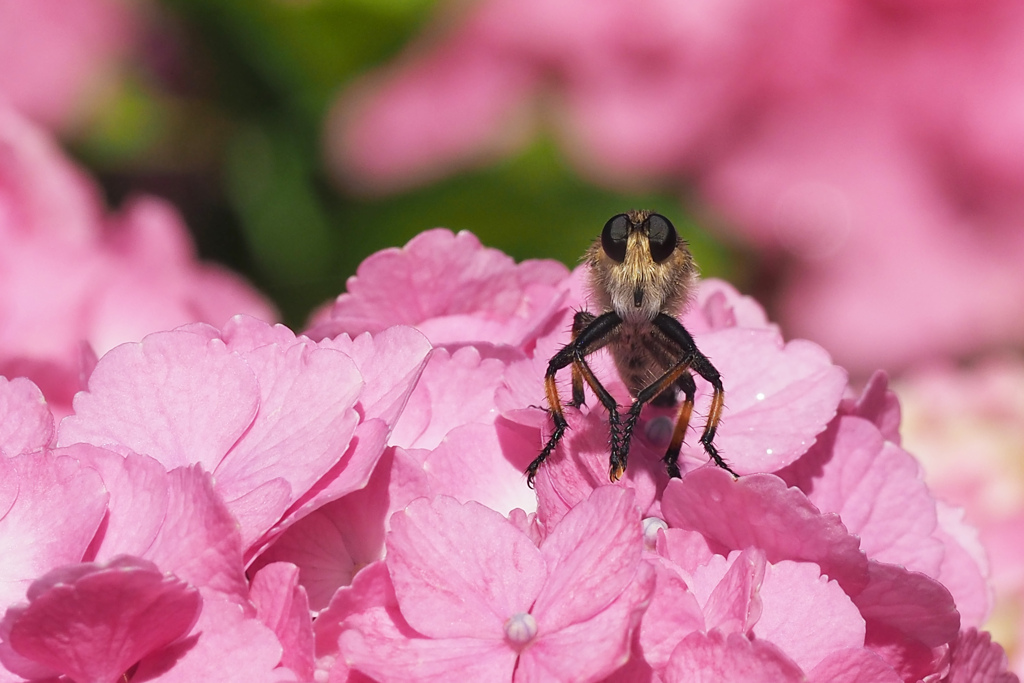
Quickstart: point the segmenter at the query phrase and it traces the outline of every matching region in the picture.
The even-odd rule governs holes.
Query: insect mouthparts
[[[642,287],[638,286],[634,289],[633,299],[635,308],[640,308],[642,305],[644,297],[644,291]]]

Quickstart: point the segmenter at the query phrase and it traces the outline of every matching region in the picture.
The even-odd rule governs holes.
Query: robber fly
[[[723,410],[724,392],[720,375],[677,318],[687,305],[696,283],[697,269],[689,249],[667,217],[647,211],[634,211],[613,216],[584,257],[589,270],[590,286],[600,312],[599,316],[581,309],[574,317],[571,341],[550,359],[545,378],[545,391],[555,429],[541,452],[526,470],[530,487],[540,466],[554,450],[568,428],[555,380],[558,370],[572,366],[572,407],[585,404],[584,381],[592,390],[609,414],[611,438],[610,479],[617,482],[626,468],[630,439],[644,404],[677,405],[677,390],[684,394],[664,461],[670,477],[679,477],[678,457],[694,404],[696,386],[692,373],[698,374],[712,386],[713,394],[707,419],[700,441],[712,461],[735,476],[712,443]],[[615,400],[596,377],[586,359],[593,353],[607,346],[619,373],[634,400],[622,417]]]

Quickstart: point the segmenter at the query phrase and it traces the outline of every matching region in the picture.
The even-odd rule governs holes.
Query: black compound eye
[[[601,237],[602,247],[605,253],[615,261],[621,263],[625,260],[627,245],[631,224],[629,217],[625,214],[620,214],[611,218],[604,227]]]
[[[661,263],[670,257],[678,244],[678,235],[672,223],[666,218],[659,214],[651,214],[648,219],[649,233],[649,242],[652,259],[657,263]]]

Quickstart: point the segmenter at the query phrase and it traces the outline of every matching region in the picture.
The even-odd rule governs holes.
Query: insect
[[[679,477],[678,457],[693,408],[696,388],[693,372],[707,381],[714,391],[700,443],[711,459],[720,467],[737,476],[720,456],[713,442],[723,409],[724,391],[719,372],[695,344],[694,339],[677,319],[687,304],[697,281],[697,268],[685,241],[681,239],[672,223],[662,215],[648,211],[633,211],[613,216],[583,258],[589,268],[590,286],[601,314],[578,311],[573,320],[572,341],[551,357],[545,376],[545,391],[555,429],[541,452],[527,468],[527,481],[531,488],[538,469],[554,450],[568,427],[556,385],[556,373],[571,365],[572,379],[572,400],[568,404],[576,408],[585,403],[584,381],[609,413],[611,439],[609,479],[616,482],[625,471],[632,434],[644,404],[673,406],[677,404],[677,391],[684,393],[664,462],[670,476]],[[614,364],[634,400],[622,417],[615,400],[596,377],[586,358],[605,346],[610,351]]]

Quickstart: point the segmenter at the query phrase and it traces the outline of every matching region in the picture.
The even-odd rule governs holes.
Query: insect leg
[[[622,437],[619,452],[613,451],[612,456],[613,477],[616,466],[621,467],[620,472],[625,469],[629,443],[643,407],[679,381],[685,376],[689,377],[691,385],[693,381],[688,372],[693,355],[687,354],[660,377],[638,393],[631,406],[622,429]],[[680,409],[679,420],[685,416],[687,424],[692,407],[695,385],[692,392],[684,385],[686,400]],[[674,431],[672,443],[675,443],[678,431],[680,444],[687,425],[682,424],[682,432],[677,419],[677,425]],[[676,447],[675,458],[671,458],[672,466],[669,463],[672,445],[671,443],[665,459],[671,473],[680,448]]]
[[[695,397],[696,387],[692,374],[685,372],[680,378],[678,383],[684,393],[684,400],[680,407],[671,441],[664,457],[665,464],[670,477],[681,477],[677,462],[683,440],[689,424]]]
[[[653,323],[664,335],[677,344],[683,353],[683,361],[695,372],[711,384],[713,391],[712,400],[704,430],[700,438],[700,442],[709,456],[717,465],[734,476],[738,476],[727,464],[718,452],[713,442],[724,404],[724,391],[719,373],[709,360],[697,347],[692,337],[679,321],[672,317],[662,313],[655,318]]]
[[[572,368],[572,386],[573,398],[569,405],[573,407],[578,407],[585,404],[585,398],[583,382],[584,382],[582,371],[578,363],[573,363]],[[594,315],[586,311],[580,310],[574,316],[572,330],[572,340],[575,341],[578,337],[581,331],[595,319]]]
[[[610,334],[621,322],[621,318],[615,312],[608,312],[594,319],[567,345],[560,350],[550,361],[545,377],[545,391],[554,424],[554,430],[540,454],[531,462],[526,471],[528,484],[532,489],[534,477],[540,466],[554,450],[568,426],[562,407],[555,380],[557,372],[572,363],[574,373],[578,370],[581,376],[592,388],[604,407],[609,410],[614,443],[618,430],[618,418],[617,407],[613,398],[596,378],[586,362],[585,357],[608,343]]]

